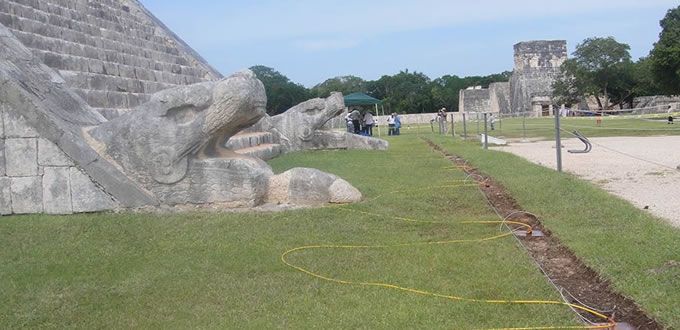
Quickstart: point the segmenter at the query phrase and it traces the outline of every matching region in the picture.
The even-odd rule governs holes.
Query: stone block
[[[3,114],[4,136],[9,137],[18,137],[22,138],[29,137],[37,137],[38,135],[37,131],[31,126],[27,122],[25,116],[18,115],[8,109],[4,109]]]
[[[28,176],[33,176],[38,174],[37,154],[37,138],[9,138],[5,140],[5,161],[6,175],[11,177]]]
[[[44,166],[73,166],[74,164],[72,160],[55,144],[47,139],[39,138],[38,141],[38,164]]]
[[[114,209],[118,206],[109,195],[105,193],[96,185],[92,181],[87,175],[75,167],[69,168],[70,174],[72,208],[73,212],[94,212]]]
[[[43,196],[42,177],[38,176],[30,176],[28,177],[19,177],[11,178],[11,196],[13,213],[18,214],[39,213],[43,212]]]
[[[12,213],[11,202],[11,188],[10,190],[11,183],[11,179],[7,177],[0,177],[0,215],[7,215]]]
[[[3,121],[4,113],[4,107],[6,107],[2,104],[0,104],[0,138],[4,138],[5,137],[4,130],[4,119]]]
[[[70,177],[70,169],[67,167],[45,167],[42,182],[44,212],[51,214],[68,214],[72,213]]]
[[[1,138],[0,139],[0,176],[4,176],[6,174],[5,171],[5,150],[4,152],[5,146],[5,140]]]

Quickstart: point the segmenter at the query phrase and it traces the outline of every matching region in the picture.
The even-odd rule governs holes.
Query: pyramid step
[[[229,149],[236,150],[254,147],[265,144],[273,144],[273,135],[268,132],[241,132],[231,137],[226,143],[225,147]]]
[[[253,157],[259,158],[263,160],[268,160],[276,157],[281,154],[282,148],[281,150],[281,145],[277,144],[262,144],[257,146],[235,150],[236,153]]]

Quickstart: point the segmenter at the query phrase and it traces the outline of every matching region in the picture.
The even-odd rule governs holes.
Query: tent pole
[[[376,120],[375,118],[374,123],[375,125],[378,121],[379,113],[378,109],[378,105],[376,102],[375,106],[375,110]],[[376,125],[378,130],[378,137],[381,137],[380,126],[378,125]]]

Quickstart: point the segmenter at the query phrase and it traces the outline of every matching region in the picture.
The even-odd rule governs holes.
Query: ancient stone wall
[[[470,89],[460,90],[459,103],[459,112],[490,112],[490,93],[489,89],[480,89]]]
[[[112,118],[149,100],[151,94],[171,87],[218,79],[222,76],[211,67],[196,53],[154,17],[137,0],[2,0],[0,4],[0,23],[8,28],[38,58],[63,76],[68,86],[96,110],[108,118]]]
[[[634,98],[633,103],[634,108],[643,108],[652,107],[665,106],[672,105],[674,109],[677,108],[677,103],[680,103],[680,96],[670,96],[659,95],[655,96],[650,96],[638,97]]]
[[[500,83],[493,83],[489,85],[490,112],[497,113],[511,113],[510,90],[510,82],[502,82]]]
[[[22,116],[18,115],[5,104],[0,102],[0,215],[35,213],[66,214],[81,212],[91,212],[118,208],[118,203],[91,180],[89,176],[83,171],[55,144],[39,135],[36,129],[30,126]]]
[[[552,85],[560,73],[560,67],[567,58],[566,40],[554,40],[550,41],[542,40],[540,41],[534,41],[520,42],[514,46],[514,60],[515,64],[512,78],[510,84],[511,111],[516,112],[528,111],[532,109],[531,99],[535,97],[552,97]]]

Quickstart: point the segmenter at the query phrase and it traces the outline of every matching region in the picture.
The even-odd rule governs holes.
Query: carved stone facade
[[[460,91],[460,102],[459,107],[460,111],[480,112],[518,113],[529,112],[538,116],[552,114],[552,85],[560,75],[560,67],[567,59],[567,53],[566,40],[548,40],[520,42],[514,45],[514,68],[512,76],[508,83],[492,83],[488,89],[469,89]],[[481,90],[488,94],[482,94]]]

